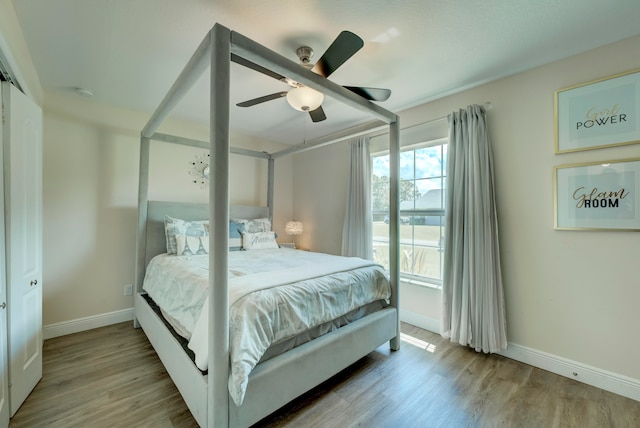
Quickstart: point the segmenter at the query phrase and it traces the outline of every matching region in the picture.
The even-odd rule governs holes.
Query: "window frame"
[[[443,180],[441,200],[442,200],[442,208],[438,209],[427,209],[399,210],[400,220],[403,217],[440,217],[440,228],[444,227],[444,220],[446,213],[445,207],[446,177],[446,155],[441,157],[444,164],[441,175],[434,177],[428,177],[425,179],[439,178]],[[433,288],[442,289],[442,278],[434,278],[420,275],[400,270],[400,278],[402,282]],[[400,179],[400,181],[413,181],[415,190],[415,182],[424,178],[415,178],[415,151],[426,148],[441,146],[447,146],[449,143],[448,137],[441,137],[422,142],[401,147],[401,153],[410,151],[414,152],[414,159],[413,163],[414,171],[414,177],[410,180]],[[374,218],[388,216],[390,210],[374,210],[372,206],[372,223]],[[371,154],[372,164],[375,157],[389,156],[388,149]],[[409,244],[412,248],[416,246],[414,232],[412,228],[412,235],[409,242],[405,242],[404,246]],[[443,239],[440,238],[437,249],[440,253],[444,252]],[[440,265],[441,273],[444,263],[442,254],[440,260]],[[372,238],[372,247],[376,243],[386,243],[383,241],[377,241]],[[402,249],[404,239],[400,238],[400,246]],[[433,248],[433,246],[419,245],[418,246]],[[374,190],[372,182],[372,196]]]

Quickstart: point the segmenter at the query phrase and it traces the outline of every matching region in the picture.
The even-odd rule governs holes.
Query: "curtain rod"
[[[435,118],[428,121],[415,124],[401,129],[404,131],[415,127],[427,125],[448,119],[448,115]],[[487,111],[492,110],[492,103],[489,101],[486,102],[481,105]],[[382,132],[378,133],[372,133],[371,137],[377,137],[386,134],[386,132]]]
[[[444,115],[446,116],[439,117],[413,126],[424,125],[426,125],[432,123],[448,119],[448,115]],[[492,109],[492,104],[490,101],[486,101],[488,102],[484,102],[481,106],[486,110],[484,111],[488,111]]]

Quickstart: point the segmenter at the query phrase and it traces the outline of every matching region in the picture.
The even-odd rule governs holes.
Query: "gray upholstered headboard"
[[[186,220],[203,220],[208,218],[209,208],[209,204],[195,203],[186,203],[155,201],[149,201],[147,210],[145,267],[154,256],[166,252],[166,243],[164,225],[164,221],[165,215]],[[230,206],[230,217],[251,219],[269,217],[269,208],[262,206]]]

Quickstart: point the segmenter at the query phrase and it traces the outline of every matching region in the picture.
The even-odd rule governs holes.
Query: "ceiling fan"
[[[295,81],[242,58],[232,53],[231,58],[232,61],[279,80],[289,85],[292,89],[271,94],[246,101],[236,104],[240,107],[248,107],[269,101],[285,97],[293,108],[300,111],[308,112],[313,122],[325,121],[326,117],[321,105],[325,95]],[[313,50],[307,46],[300,47],[296,51],[302,66],[326,78],[330,75],[359,50],[363,47],[364,43],[360,37],[349,31],[342,31],[333,42],[318,61],[313,65],[309,62],[313,55]],[[375,101],[384,101],[388,99],[391,93],[389,89],[343,86],[347,89],[368,100]]]

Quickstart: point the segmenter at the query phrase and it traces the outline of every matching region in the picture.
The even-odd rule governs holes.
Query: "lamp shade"
[[[324,99],[324,94],[321,93],[305,86],[299,86],[287,92],[287,100],[294,109],[301,111],[312,111],[318,108],[322,103]]]
[[[290,221],[286,223],[285,228],[285,232],[289,235],[301,235],[303,232],[303,225],[301,222],[297,221]]]

